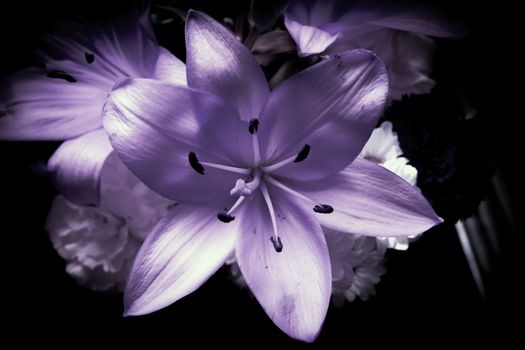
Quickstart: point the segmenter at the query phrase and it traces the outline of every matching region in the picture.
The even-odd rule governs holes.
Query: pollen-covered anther
[[[301,162],[305,160],[308,156],[311,148],[310,145],[306,144],[305,144],[302,150],[299,152],[294,160],[295,163]]]
[[[252,135],[258,131],[259,122],[260,121],[256,118],[250,120],[248,129],[250,133]]]
[[[234,220],[235,218],[235,216],[230,215],[226,213],[219,213],[218,212],[217,217],[221,222],[228,223]]]
[[[283,248],[283,245],[280,237],[276,237],[272,236],[271,235],[270,240],[272,243],[277,253],[282,252]]]
[[[325,204],[318,204],[320,205],[315,205],[313,209],[314,212],[324,214],[329,214],[333,212],[334,210],[332,206]]]
[[[62,79],[68,82],[73,83],[77,82],[77,80],[72,76],[62,71],[56,70],[52,70],[54,71],[50,71],[47,73],[47,77],[54,79]]]
[[[85,59],[88,64],[92,64],[93,63],[95,59],[95,55],[92,53],[86,52],[85,55]]]
[[[204,175],[204,172],[205,170],[203,166],[199,161],[195,153],[193,152],[189,152],[188,157],[189,163],[192,168],[198,173]]]

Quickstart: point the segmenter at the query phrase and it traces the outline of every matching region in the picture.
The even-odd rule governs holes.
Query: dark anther
[[[235,218],[235,217],[226,213],[219,213],[218,212],[217,217],[221,222],[228,223],[234,220]]]
[[[250,133],[250,134],[254,135],[253,134],[258,131],[259,122],[258,119],[254,118],[256,119],[251,119],[249,123],[249,127],[248,129]]]
[[[66,82],[74,83],[78,81],[75,78],[68,74],[62,71],[59,71],[56,70],[48,72],[47,77],[57,79],[62,79],[68,81]]]
[[[324,214],[329,214],[333,212],[334,210],[332,206],[326,204],[323,204],[319,205],[315,205],[313,209],[314,212]]]
[[[205,170],[201,163],[199,161],[195,153],[193,152],[189,152],[188,157],[189,163],[192,168],[197,172],[200,174],[204,175],[204,172]]]
[[[270,240],[272,243],[276,252],[281,252],[283,248],[283,245],[280,237],[276,237],[278,238],[276,240],[274,236],[272,236],[271,235]]]
[[[294,161],[296,163],[303,161],[308,157],[311,147],[307,144],[305,144],[303,148],[298,154]]]
[[[95,55],[92,53],[90,53],[86,52],[85,55],[85,59],[88,64],[89,64],[93,63],[95,59]]]

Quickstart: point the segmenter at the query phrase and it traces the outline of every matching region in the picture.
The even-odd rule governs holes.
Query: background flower
[[[448,19],[442,18],[435,9],[425,7],[420,4],[389,3],[384,1],[292,0],[286,12],[285,23],[287,28],[297,44],[299,55],[304,56],[316,54],[324,54],[331,55],[351,49],[364,48],[374,51],[384,62],[388,71],[390,82],[390,90],[389,95],[391,99],[400,99],[403,95],[429,93],[435,83],[429,76],[432,70],[434,43],[429,36],[442,37],[462,37],[465,33],[465,29]]]
[[[58,195],[53,202],[46,227],[54,247],[63,259],[67,262],[66,271],[81,284],[98,291],[114,290],[122,292],[134,259],[143,241],[160,218],[165,215],[169,207],[173,206],[173,202],[161,197],[149,189],[127,170],[114,154],[106,162],[102,171],[101,190],[101,205],[94,207],[79,206],[70,202]]]
[[[0,140],[65,140],[48,161],[48,170],[59,192],[70,201],[83,205],[99,205],[99,198],[101,169],[112,152],[112,148],[102,127],[102,109],[109,93],[116,83],[128,77],[149,77],[185,85],[185,68],[183,63],[156,42],[149,18],[148,2],[132,3],[119,14],[103,20],[71,20],[63,21],[43,36],[43,43],[37,52],[35,66],[23,69],[3,78],[0,83]]]

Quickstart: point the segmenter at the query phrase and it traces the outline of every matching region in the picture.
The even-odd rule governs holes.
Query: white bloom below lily
[[[61,196],[55,197],[46,227],[53,245],[61,257],[67,261],[66,272],[83,285],[97,291],[122,291],[125,285],[134,259],[144,239],[160,217],[164,215],[173,203],[157,195],[136,179],[114,154],[108,159],[102,171],[101,188],[101,205],[95,207],[81,206],[70,202]]]

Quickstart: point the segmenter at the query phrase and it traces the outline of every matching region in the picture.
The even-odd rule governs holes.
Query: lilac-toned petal
[[[273,234],[272,224],[267,206],[260,193],[253,194],[240,216],[240,225],[239,238],[236,248],[237,261],[249,287],[268,315],[278,327],[293,338],[311,342],[317,337],[327,312],[331,291],[331,269],[326,242],[321,229],[314,216],[278,189],[269,189],[277,217],[277,227],[283,246],[282,252],[276,252],[270,240]]]
[[[139,23],[132,17],[122,16],[109,23],[105,23],[95,28],[89,34],[90,38],[93,43],[94,53],[99,59],[108,65],[108,69],[112,71],[120,71],[124,76],[135,77],[149,77],[153,76],[155,69],[158,55],[159,46],[144,28],[143,22]]]
[[[419,234],[442,222],[423,195],[414,187],[398,176],[384,168],[367,160],[356,159],[352,164],[339,174],[316,183],[307,184],[298,182],[286,184],[317,202],[333,206],[334,212],[330,214],[317,214],[317,218],[323,226],[338,231],[362,235],[377,236],[407,236]]]
[[[286,10],[285,15],[288,17],[292,18],[302,24],[312,25],[310,26],[320,27],[326,24],[335,22],[341,14],[343,9],[348,6],[341,7],[340,1],[335,1],[331,0],[327,1],[323,0],[292,0]]]
[[[299,56],[307,56],[324,52],[339,36],[339,33],[332,33],[313,26],[302,24],[299,22],[294,20],[292,16],[285,14],[285,25],[297,45]]]
[[[52,176],[57,189],[65,198],[74,203],[82,205],[98,205],[100,197],[100,177],[103,166],[107,158],[113,150],[109,142],[106,132],[102,128],[94,131],[87,133],[77,138],[66,141],[58,148],[50,159],[48,164],[48,168]]]
[[[109,88],[120,79],[128,77],[153,77],[159,51],[149,18],[149,4],[142,2],[138,4],[132,4],[122,13],[111,20],[95,21],[78,21],[70,20],[61,22],[53,29],[53,33],[45,36],[45,50],[39,51],[38,56],[49,69],[72,70],[77,74],[88,74],[111,81]]]
[[[376,29],[367,33],[354,37],[345,35],[327,50],[331,53],[341,52],[350,48],[365,48],[372,51],[380,57],[387,68],[390,85],[389,86],[389,99],[400,99],[403,95],[427,93],[433,88],[434,82],[427,76],[431,73],[434,49],[434,40],[424,35],[385,28]]]
[[[161,80],[169,82],[186,86],[187,85],[186,74],[186,69],[185,64],[167,50],[159,46],[159,55],[157,59],[154,76],[155,79]]]
[[[216,215],[221,208],[220,203],[217,207],[207,206],[193,206],[185,204],[178,204],[155,227],[142,246],[134,262],[124,294],[125,315],[139,315],[154,312],[171,304],[194,291],[204,283],[208,278],[220,268],[228,256],[233,251],[238,227],[236,221],[226,224],[217,220]]]
[[[377,26],[438,37],[451,38],[459,38],[466,35],[466,27],[454,21],[445,19],[441,14],[428,8],[413,6],[407,7],[399,6],[379,10],[383,13],[379,18],[367,22]]]
[[[367,50],[354,50],[337,55],[298,74],[279,85],[272,93],[262,115],[259,128],[259,135],[264,162],[273,163],[296,155],[307,143],[311,148],[308,157],[304,161],[283,166],[273,173],[288,178],[306,180],[316,180],[343,170],[357,156],[368,139],[382,112],[388,92],[388,79],[384,65],[376,55]]]
[[[238,166],[248,162],[253,156],[251,145],[251,136],[248,130],[248,123],[241,121],[236,111],[214,96],[173,84],[147,79],[130,79],[123,82],[112,92],[104,112],[104,126],[109,135],[112,144],[121,159],[132,172],[150,188],[167,198],[179,201],[206,201],[229,192],[238,178],[244,175],[204,165],[204,174],[200,173],[198,162],[207,162],[230,166]],[[190,152],[194,153],[196,157],[190,157]]]
[[[359,35],[364,31],[372,30],[375,27],[371,25],[364,25],[364,20],[361,11],[355,13],[348,2],[344,1],[306,0],[296,0],[291,2],[285,14],[285,24],[292,37],[297,44],[299,54],[302,56],[321,53],[328,49],[333,43],[337,43],[342,35],[349,36]]]
[[[189,11],[186,25],[187,71],[188,85],[193,88],[208,92],[224,99],[237,109],[241,118],[247,121],[254,118],[258,118],[261,110],[269,95],[269,88],[261,69],[251,52],[231,33],[222,25],[203,13],[195,11]]]
[[[1,82],[0,99],[0,139],[15,140],[60,140],[73,138],[87,132],[101,127],[101,111],[107,92],[89,84],[78,81],[74,75],[68,76],[59,74],[49,78],[44,70],[34,68],[30,68],[9,76]]]

